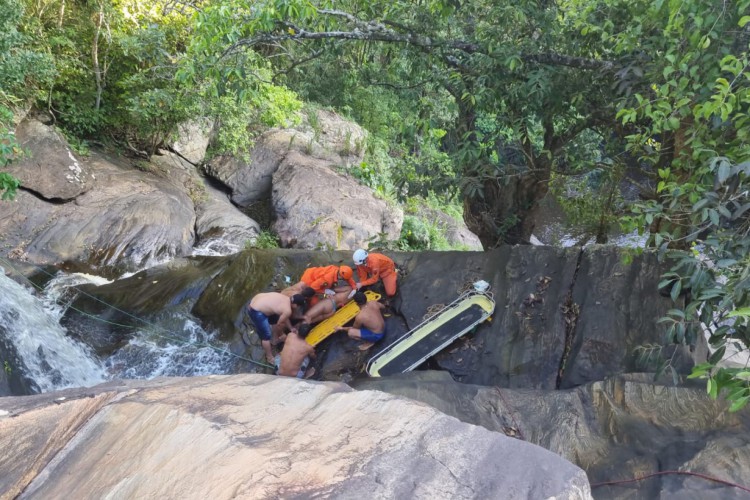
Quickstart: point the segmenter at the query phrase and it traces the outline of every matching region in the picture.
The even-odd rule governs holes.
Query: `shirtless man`
[[[291,287],[281,290],[280,293],[289,297],[299,294],[305,298],[306,303],[302,306],[294,308],[292,314],[291,321],[295,324],[303,320],[303,316],[310,307],[310,300],[316,295],[314,290],[309,287],[305,286],[298,290],[296,287]],[[282,325],[275,324],[277,325],[272,325],[273,336],[281,341],[285,341],[285,336]]]
[[[305,339],[311,329],[311,325],[304,323],[300,325],[298,330],[290,333],[287,337],[284,347],[279,355],[276,356],[274,364],[276,365],[278,375],[302,378],[310,378],[316,371],[313,367],[307,369],[310,359],[316,357],[314,347],[308,344]]]
[[[360,307],[360,311],[354,319],[353,327],[340,327],[336,331],[346,331],[350,338],[356,339],[364,341],[359,348],[361,350],[366,350],[383,338],[386,332],[385,323],[382,313],[385,306],[377,301],[368,301],[366,295],[362,292],[357,292],[354,296],[354,300]]]
[[[304,304],[304,297],[300,294],[289,297],[277,292],[271,292],[267,293],[261,293],[254,296],[248,305],[246,312],[255,326],[256,331],[261,340],[261,344],[264,350],[267,362],[274,364],[274,358],[272,350],[271,342],[273,335],[271,327],[272,323],[281,325],[294,333],[295,330],[291,323],[290,319],[293,313],[293,309]]]
[[[348,286],[336,287],[336,291],[333,294],[327,293],[324,298],[310,308],[303,316],[303,321],[311,325],[324,320],[332,316],[336,312],[338,308],[346,304],[349,300],[352,288]]]

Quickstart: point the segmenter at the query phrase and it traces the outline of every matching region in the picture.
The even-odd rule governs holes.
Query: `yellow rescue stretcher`
[[[476,325],[490,317],[495,307],[493,296],[485,288],[480,291],[474,290],[466,292],[453,302],[409,331],[404,336],[370,359],[366,371],[370,376],[378,377],[411,371],[432,356],[469,331]]]
[[[353,300],[351,300],[341,307],[330,317],[321,322],[312,329],[305,340],[312,346],[316,346],[335,332],[337,328],[345,325],[354,318],[359,313],[360,309],[358,304]],[[371,291],[366,291],[365,294],[368,301],[379,300],[381,295]]]

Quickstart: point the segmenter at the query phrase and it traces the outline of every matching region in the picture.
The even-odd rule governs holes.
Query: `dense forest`
[[[364,163],[353,169],[354,176],[383,196],[408,205],[426,200],[446,210],[453,206],[486,248],[529,242],[541,199],[553,195],[581,231],[603,243],[613,225],[642,232],[672,267],[660,285],[677,305],[662,322],[675,343],[691,343],[708,326],[715,354],[693,374],[705,378],[712,397],[724,390],[738,409],[750,400],[750,370],[716,367],[731,342],[744,351],[750,343],[750,256],[750,218],[747,182],[750,171],[750,0],[545,0],[502,2],[481,0],[345,1],[270,0],[266,1],[0,0],[0,193],[11,199],[20,185],[1,168],[24,154],[12,135],[17,118],[32,107],[46,113],[79,152],[104,144],[145,159],[167,144],[179,124],[196,117],[209,117],[219,124],[211,153],[246,154],[262,129],[293,124],[304,107],[325,107],[353,119],[369,132]],[[623,197],[623,183],[637,187],[637,196]]]

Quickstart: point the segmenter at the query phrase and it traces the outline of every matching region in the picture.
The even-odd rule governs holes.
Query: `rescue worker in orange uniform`
[[[375,253],[369,253],[363,249],[359,249],[354,252],[353,259],[356,266],[360,281],[357,285],[357,289],[375,284],[381,279],[383,283],[387,297],[393,297],[397,291],[397,273],[394,261],[383,254]]]
[[[357,286],[353,279],[353,271],[351,267],[344,265],[341,266],[331,265],[323,267],[314,267],[306,269],[301,278],[300,282],[282,291],[283,294],[295,294],[306,288],[312,288],[316,295],[309,299],[309,306],[315,305],[319,300],[317,295],[333,296],[337,292],[352,290]],[[340,279],[348,282],[343,287],[337,285]]]
[[[351,267],[344,265],[340,266],[330,265],[323,267],[314,267],[306,269],[301,278],[301,282],[312,289],[317,293],[331,294],[324,291],[329,290],[333,290],[337,285],[340,279],[346,281],[353,290],[357,286],[353,279],[353,271]]]

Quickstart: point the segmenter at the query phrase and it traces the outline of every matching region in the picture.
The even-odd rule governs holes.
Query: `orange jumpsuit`
[[[376,283],[382,278],[386,293],[390,298],[397,293],[397,274],[394,261],[382,254],[376,253],[369,253],[368,257],[363,265],[358,265],[357,270],[360,280],[361,286],[368,286]]]
[[[306,269],[300,280],[308,286],[314,289],[316,293],[322,293],[326,289],[333,289],[337,284],[339,277],[339,266],[333,265],[322,267],[314,267]],[[353,289],[356,288],[356,284],[352,278],[346,280]]]

